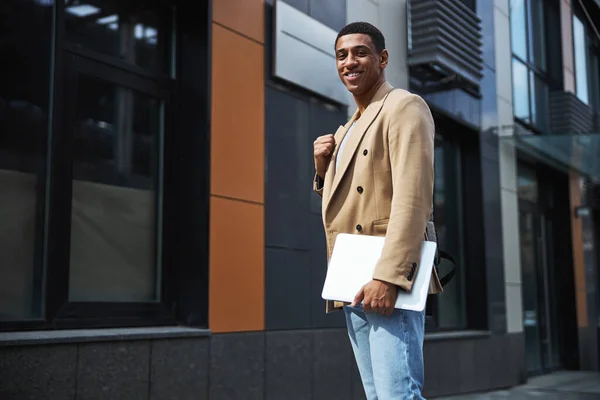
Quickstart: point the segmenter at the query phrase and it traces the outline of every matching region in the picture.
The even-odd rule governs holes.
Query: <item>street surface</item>
[[[532,378],[525,385],[508,390],[498,391],[487,393],[438,398],[435,400],[498,400],[502,399],[523,400],[600,400],[600,373],[589,372],[569,371],[564,371],[538,377]]]

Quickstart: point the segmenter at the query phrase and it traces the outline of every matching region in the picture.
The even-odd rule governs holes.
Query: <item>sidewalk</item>
[[[507,390],[486,393],[439,398],[435,400],[497,400],[501,399],[524,400],[600,400],[600,373],[572,371],[563,371],[529,379],[528,384]]]

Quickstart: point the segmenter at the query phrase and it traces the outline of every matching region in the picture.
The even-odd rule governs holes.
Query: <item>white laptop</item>
[[[382,253],[385,237],[381,237],[353,234],[338,234],[330,260],[322,293],[322,299],[346,302],[352,302],[362,286],[371,281],[376,264]],[[437,247],[436,242],[424,241],[422,245],[420,262],[411,293],[399,289],[395,308],[416,311],[424,311]]]

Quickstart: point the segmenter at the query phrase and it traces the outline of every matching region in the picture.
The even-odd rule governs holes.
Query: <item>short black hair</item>
[[[371,24],[366,22],[352,22],[340,30],[336,38],[334,46],[336,46],[338,41],[340,37],[351,34],[364,34],[369,35],[374,45],[377,52],[380,52],[385,49],[385,40],[384,36],[380,30]]]

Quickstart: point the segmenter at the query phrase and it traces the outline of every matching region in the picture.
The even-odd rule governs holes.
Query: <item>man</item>
[[[339,77],[354,98],[357,108],[349,122],[335,133],[319,137],[314,143],[315,182],[314,188],[322,197],[322,215],[330,258],[338,232],[386,237],[383,251],[371,281],[362,288],[351,304],[327,301],[327,313],[343,307],[345,313],[349,335],[365,391],[368,399],[388,400],[423,399],[421,393],[424,382],[423,360],[424,312],[407,311],[394,308],[398,290],[410,291],[418,270],[422,240],[436,240],[431,220],[433,197],[434,165],[434,125],[430,109],[421,97],[400,89],[394,89],[386,81],[384,71],[389,61],[383,34],[375,27],[363,21],[347,25],[340,31],[335,43],[336,61]],[[435,268],[429,288],[432,294],[442,290]]]

